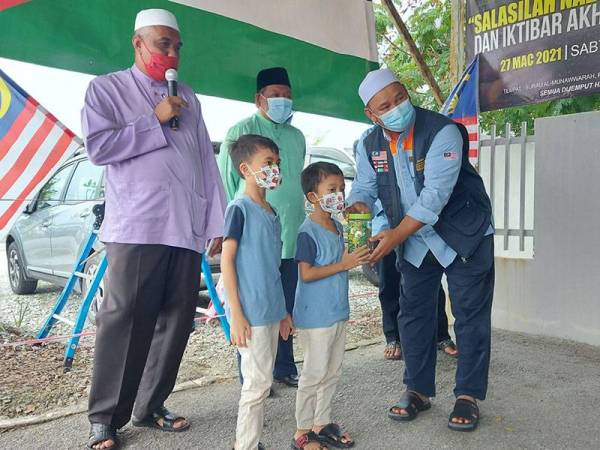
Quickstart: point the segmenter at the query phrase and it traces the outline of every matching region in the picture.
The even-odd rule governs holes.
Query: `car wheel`
[[[32,280],[27,278],[18,249],[17,244],[13,241],[9,246],[7,251],[9,280],[12,291],[16,294],[20,295],[33,294],[36,290],[38,282],[37,280]]]
[[[88,314],[88,318],[92,323],[96,324],[96,316],[103,301],[105,292],[104,278],[102,279],[92,300]],[[85,264],[84,271],[86,278],[83,279],[82,288],[82,296],[85,297],[91,284],[91,279],[95,274],[98,268],[100,262],[98,257],[92,258]]]
[[[362,265],[362,272],[363,274],[371,284],[375,286],[379,286],[379,276],[375,268],[369,264],[366,264]]]

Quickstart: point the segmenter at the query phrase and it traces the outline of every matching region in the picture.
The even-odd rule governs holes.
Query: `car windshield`
[[[345,153],[335,148],[325,147],[314,147],[310,149],[311,156],[315,157],[326,158],[332,160],[342,162],[348,164],[354,165],[353,159]]]

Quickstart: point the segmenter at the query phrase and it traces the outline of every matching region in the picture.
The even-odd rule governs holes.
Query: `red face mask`
[[[144,62],[144,66],[148,75],[156,81],[165,81],[165,72],[169,69],[178,69],[178,57],[165,55],[158,53],[151,52],[142,40],[143,45],[150,54],[151,58],[148,63]]]

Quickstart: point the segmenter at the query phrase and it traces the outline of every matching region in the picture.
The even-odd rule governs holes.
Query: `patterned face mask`
[[[326,194],[319,199],[319,203],[323,211],[331,213],[333,215],[341,213],[345,210],[345,201],[343,192],[335,192],[333,193]]]
[[[253,172],[256,182],[259,187],[271,190],[277,188],[281,183],[281,178],[279,166],[275,164],[271,165],[262,167],[259,171]]]

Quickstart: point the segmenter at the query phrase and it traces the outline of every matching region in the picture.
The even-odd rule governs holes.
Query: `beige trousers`
[[[310,429],[314,426],[322,426],[331,423],[331,403],[341,374],[343,357],[345,349],[346,327],[346,321],[340,321],[330,327],[325,328],[299,329],[298,334],[304,353],[304,361],[297,393],[296,408],[296,419],[298,429]]]
[[[241,371],[244,380],[239,403],[236,434],[235,450],[256,450],[262,434],[264,418],[265,401],[269,394],[273,379],[272,375],[277,349],[279,330],[279,322],[267,326],[251,327],[251,339],[247,341],[247,348],[238,348],[241,355]]]

